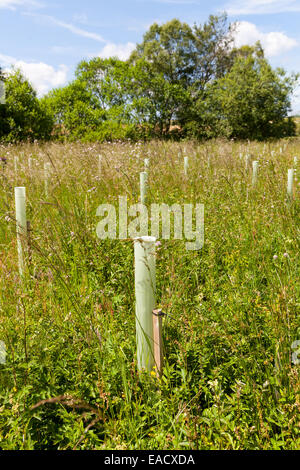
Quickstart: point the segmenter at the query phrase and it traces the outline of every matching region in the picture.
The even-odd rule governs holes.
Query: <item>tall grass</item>
[[[294,202],[288,205],[286,195],[287,173],[300,149],[298,139],[270,144],[247,144],[215,141],[206,144],[153,142],[133,145],[121,143],[97,145],[69,144],[38,144],[2,147],[0,153],[8,162],[1,168],[0,187],[0,340],[4,341],[7,351],[6,363],[0,366],[0,449],[299,449],[299,365],[292,363],[292,343],[300,338],[299,309],[300,288],[299,283],[299,167],[296,175]],[[150,158],[148,203],[203,203],[205,207],[205,245],[200,251],[185,251],[185,241],[163,240],[157,250],[157,303],[167,313],[164,323],[165,368],[161,380],[154,374],[139,375],[136,366],[133,243],[129,240],[99,240],[96,235],[96,208],[103,202],[118,204],[118,195],[127,196],[129,205],[139,199],[139,172],[143,170],[145,157]],[[23,185],[27,191],[27,216],[31,225],[27,270],[23,280],[18,275],[13,188]],[[253,189],[251,183],[251,160],[259,160],[258,181]],[[44,162],[51,163],[51,174],[46,195],[44,181]],[[189,156],[188,178],[184,174],[183,155]],[[98,154],[103,155],[101,175],[98,166]],[[17,174],[14,168],[14,155],[19,156]],[[251,156],[250,164],[245,168],[245,153]],[[31,173],[27,165],[31,157]]]

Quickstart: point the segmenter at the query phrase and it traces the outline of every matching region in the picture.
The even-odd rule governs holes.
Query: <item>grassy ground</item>
[[[60,144],[12,146],[0,149],[0,156],[8,158],[0,177],[0,339],[5,343],[7,352],[6,363],[0,366],[0,449],[298,449],[300,444],[299,423],[299,366],[292,361],[293,342],[300,339],[299,306],[300,291],[299,280],[299,166],[293,204],[288,204],[286,198],[287,170],[293,166],[293,157],[300,154],[300,143],[298,139],[265,145],[216,142],[201,145],[190,142],[179,144],[152,142],[148,144],[64,145]],[[205,207],[205,245],[200,251],[186,251],[184,241],[163,241],[157,249],[157,304],[167,313],[163,327],[166,362],[162,378],[137,373],[135,351],[135,316],[133,243],[129,240],[99,240],[96,235],[96,210],[99,204],[109,202],[117,205],[119,195],[128,196],[128,204],[138,201],[139,193],[139,173],[143,168],[143,157],[150,157],[149,202],[180,203],[203,203]],[[15,229],[14,186],[26,186],[28,200],[27,215],[31,223],[31,249],[24,279],[19,278]],[[251,185],[251,165],[245,169],[245,153],[260,161],[258,182],[254,189]],[[47,196],[44,187],[43,164],[51,161],[51,175]],[[184,149],[189,158],[189,176],[185,178],[183,172]],[[98,174],[98,153],[103,155],[102,176]],[[14,156],[18,156],[18,174],[14,168]],[[30,156],[32,170],[27,169]]]

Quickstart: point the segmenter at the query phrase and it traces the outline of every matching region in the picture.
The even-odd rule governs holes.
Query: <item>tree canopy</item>
[[[230,71],[223,77],[215,81],[208,89],[210,109],[214,123],[216,134],[243,139],[251,138],[260,140],[265,138],[289,135],[293,130],[291,120],[286,120],[288,112],[291,110],[290,97],[293,87],[294,79],[286,77],[283,70],[273,70],[264,57],[251,55],[246,56],[242,54],[237,56]]]
[[[175,138],[185,137],[206,138],[221,136],[244,139],[260,139],[293,135],[295,128],[288,116],[291,109],[290,100],[298,75],[287,76],[282,69],[273,69],[265,57],[260,42],[254,46],[234,47],[234,25],[229,24],[226,14],[211,17],[202,25],[189,25],[176,19],[161,25],[154,22],[126,62],[115,58],[103,59],[99,57],[81,61],[77,67],[74,80],[64,87],[53,90],[38,101],[35,91],[18,71],[7,76],[7,103],[1,113],[0,135],[9,139],[48,138],[52,130],[52,136],[61,138],[95,140],[130,138],[136,139],[152,137]]]
[[[6,96],[5,103],[0,106],[0,138],[5,141],[14,142],[26,140],[32,141],[36,139],[46,139],[50,138],[51,133],[53,126],[53,118],[46,110],[42,103],[38,100],[36,92],[31,85],[25,78],[19,70],[14,70],[5,76],[5,88]]]

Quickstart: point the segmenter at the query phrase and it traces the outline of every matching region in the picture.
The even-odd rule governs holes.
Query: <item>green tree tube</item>
[[[256,185],[257,181],[258,167],[258,163],[260,162],[256,161],[253,161],[252,164],[253,168],[252,179],[252,186],[254,187]]]
[[[102,155],[98,155],[98,172],[100,178],[102,174]]]
[[[152,313],[155,308],[156,296],[155,256],[155,247],[156,237],[145,236],[134,240],[135,272],[136,326],[137,359],[138,369],[140,371],[144,369],[148,371],[152,370],[155,364],[154,357],[153,330],[153,317]]]
[[[294,169],[288,169],[288,174],[287,191],[287,195],[290,201],[291,200],[293,199],[293,185],[294,173]]]
[[[188,158],[186,155],[184,158],[184,174],[186,177],[188,173],[188,169],[189,163]]]
[[[49,179],[50,175],[51,165],[49,162],[46,162],[44,165],[44,182],[45,196],[48,197]]]
[[[19,158],[16,156],[14,158],[14,168],[15,176],[16,176],[18,169]]]
[[[29,177],[33,176],[32,175],[32,158],[30,157],[28,157],[28,169]]]
[[[16,220],[17,246],[18,254],[18,263],[20,276],[23,276],[24,272],[24,261],[23,248],[25,240],[27,236],[27,231],[26,208],[26,187],[15,187],[15,198]]]
[[[146,204],[147,196],[148,175],[147,173],[148,172],[141,172],[140,175],[140,198],[141,204]]]
[[[245,156],[245,169],[247,170],[249,165],[250,157],[249,153],[248,155],[247,153]]]
[[[146,158],[144,160],[144,171],[148,173],[149,167],[149,160],[150,159]]]

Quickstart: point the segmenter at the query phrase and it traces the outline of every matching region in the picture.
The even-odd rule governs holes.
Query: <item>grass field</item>
[[[294,139],[271,144],[212,142],[206,144],[153,142],[133,145],[122,143],[97,145],[65,144],[30,145],[1,147],[0,156],[8,158],[0,174],[0,339],[5,344],[7,355],[0,367],[0,449],[299,449],[300,374],[293,343],[300,339],[299,178],[299,156],[292,204],[286,198],[287,171],[294,166],[293,157],[300,154],[300,140]],[[166,314],[163,325],[165,365],[161,380],[153,373],[138,374],[136,364],[133,242],[129,240],[99,240],[96,235],[96,208],[102,203],[118,204],[118,196],[127,196],[129,205],[139,199],[139,176],[145,156],[150,159],[148,203],[203,203],[205,208],[205,243],[200,251],[186,251],[184,240],[162,240],[157,250],[157,304]],[[27,194],[27,216],[30,221],[30,244],[24,278],[19,277],[16,240],[14,186],[25,186]],[[258,180],[254,189],[251,184],[251,162],[245,167],[246,153],[254,160],[259,160]],[[51,174],[45,195],[44,162],[51,162]],[[183,155],[189,155],[188,178],[183,173]],[[101,175],[98,168],[98,154],[103,154]]]

